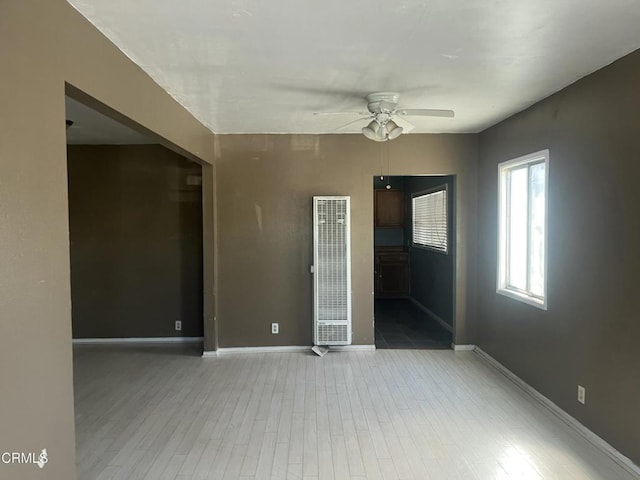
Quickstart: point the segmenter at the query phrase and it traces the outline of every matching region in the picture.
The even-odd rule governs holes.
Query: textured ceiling
[[[371,92],[393,90],[400,92],[401,108],[443,108],[456,110],[456,119],[412,118],[416,132],[478,132],[640,47],[640,0],[402,0],[398,1],[328,0],[309,2],[298,0],[71,0],[69,2],[205,125],[217,133],[309,133],[360,132],[361,122],[336,131],[338,127],[358,117],[345,116],[312,116],[313,111],[362,110],[365,106],[364,96]]]

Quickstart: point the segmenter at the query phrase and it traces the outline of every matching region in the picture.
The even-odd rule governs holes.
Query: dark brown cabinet
[[[376,296],[404,296],[409,294],[409,264],[408,253],[400,250],[390,249],[389,250],[377,249],[375,253],[374,272],[375,270],[375,292]]]
[[[405,209],[405,195],[403,190],[388,190],[374,190],[375,198],[374,202],[375,218],[375,227],[394,228],[402,227],[404,225]]]

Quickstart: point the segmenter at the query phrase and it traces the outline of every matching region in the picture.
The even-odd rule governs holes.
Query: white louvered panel
[[[349,336],[348,332],[349,328],[347,324],[334,324],[318,323],[317,330],[317,339],[316,344],[321,345],[349,344]]]
[[[314,219],[314,345],[343,345],[351,343],[351,286],[350,251],[350,206],[349,197],[324,197],[313,198]]]

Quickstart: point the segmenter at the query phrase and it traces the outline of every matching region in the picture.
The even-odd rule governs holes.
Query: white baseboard
[[[586,427],[577,420],[512,372],[507,368],[480,348],[476,346],[474,351],[481,358],[491,366],[497,370],[562,421],[583,437],[594,446],[608,456],[614,461],[628,472],[640,478],[640,466],[636,465],[633,461],[618,451],[611,445]]]
[[[72,339],[73,344],[136,344],[179,343],[199,343],[204,341],[204,337],[128,337],[124,338],[90,338]]]
[[[309,352],[312,346],[259,346],[257,347],[232,347],[220,348],[216,351],[211,351],[203,352],[203,357],[217,356],[229,354],[261,353],[281,353],[304,352]]]
[[[375,345],[332,345],[334,346],[329,346],[329,350],[332,351],[375,351],[376,349]]]
[[[451,347],[454,351],[474,351],[476,347],[472,344],[457,344],[453,343],[452,342]]]
[[[453,327],[446,322],[441,318],[413,297],[408,297],[411,302],[443,326],[447,330],[453,334]]]
[[[282,353],[305,352],[311,352],[311,346],[261,346],[259,347],[234,347],[220,348],[215,351],[204,351],[201,357],[215,357],[223,355],[232,354],[261,353]],[[330,351],[376,351],[375,345],[342,345],[340,346],[329,346]]]

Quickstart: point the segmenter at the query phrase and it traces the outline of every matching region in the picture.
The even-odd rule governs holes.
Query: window
[[[448,253],[447,210],[447,189],[445,184],[425,193],[419,194],[412,197],[413,231],[412,242],[414,246],[420,246],[433,249],[444,253]]]
[[[546,218],[547,206],[547,187],[549,154],[548,149],[499,164],[499,221],[498,244],[498,277],[497,292],[545,309],[547,304],[546,285],[547,245],[547,222]]]

